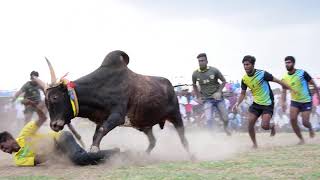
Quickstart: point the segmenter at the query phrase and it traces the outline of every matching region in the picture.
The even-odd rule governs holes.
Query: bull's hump
[[[124,52],[120,50],[115,50],[117,51],[113,51],[108,54],[107,55],[104,59],[101,65],[102,66],[118,66],[116,67],[123,66],[127,66],[127,65],[129,62],[129,56]]]

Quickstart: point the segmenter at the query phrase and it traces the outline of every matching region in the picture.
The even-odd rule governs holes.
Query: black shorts
[[[274,109],[274,104],[266,106],[265,105],[261,105],[254,103],[249,107],[249,112],[253,113],[254,114],[258,117],[262,115],[263,114],[270,114],[272,117]]]
[[[291,107],[294,107],[299,109],[299,112],[310,111],[312,110],[312,102],[302,103],[294,101],[291,101]]]

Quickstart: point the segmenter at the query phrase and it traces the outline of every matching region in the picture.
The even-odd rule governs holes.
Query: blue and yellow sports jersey
[[[308,82],[312,79],[308,73],[303,70],[297,68],[293,74],[286,73],[282,80],[288,84],[292,89],[298,92],[299,93],[293,94],[295,93],[291,93],[291,100],[296,102],[305,103],[311,102],[312,100],[311,94],[309,89]]]
[[[248,86],[252,92],[253,96],[253,99],[254,103],[261,105],[265,105],[266,106],[271,105],[274,103],[274,99],[273,94],[268,81],[272,81],[273,80],[273,76],[269,73],[265,71],[256,69],[253,75],[251,76],[250,76],[246,74],[242,79],[241,86],[242,90],[247,90]]]

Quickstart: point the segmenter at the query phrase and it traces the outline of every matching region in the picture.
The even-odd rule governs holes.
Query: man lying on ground
[[[89,153],[84,150],[76,141],[71,133],[67,131],[57,132],[52,132],[45,134],[41,134],[37,132],[38,130],[46,120],[48,118],[46,116],[40,108],[40,107],[30,101],[29,104],[35,107],[37,113],[39,118],[35,121],[31,121],[25,125],[16,139],[14,139],[12,135],[6,131],[0,133],[0,149],[4,152],[11,154],[13,154],[14,163],[18,166],[34,166],[41,163],[47,161],[49,157],[53,152],[66,155],[71,162],[76,165],[95,165],[103,162],[114,154],[117,154],[121,151],[117,148],[109,150],[103,150],[96,153]]]

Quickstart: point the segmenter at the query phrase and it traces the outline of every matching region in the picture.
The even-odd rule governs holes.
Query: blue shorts
[[[291,107],[294,107],[299,109],[299,112],[310,111],[312,110],[312,102],[302,103],[294,101],[291,101]]]

